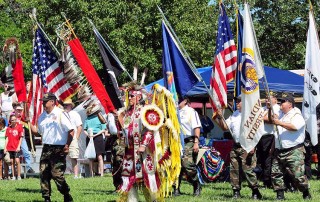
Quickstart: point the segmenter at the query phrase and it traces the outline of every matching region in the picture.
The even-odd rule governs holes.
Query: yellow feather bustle
[[[158,84],[155,84],[152,89],[153,89],[153,95],[152,104],[157,106],[163,111],[164,115],[164,123],[159,129],[159,141],[156,141],[156,150],[155,154],[158,161],[157,168],[160,178],[161,183],[161,187],[158,194],[162,197],[167,197],[171,195],[171,188],[173,184],[177,182],[180,173],[181,167],[181,142],[179,134],[180,134],[180,127],[177,115],[177,110],[175,102],[172,95],[170,91],[163,87]]]

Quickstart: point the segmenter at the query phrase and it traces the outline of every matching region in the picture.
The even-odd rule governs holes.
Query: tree
[[[0,5],[0,23],[0,38],[3,42],[6,37],[14,35],[19,38],[21,48],[24,58],[26,70],[25,75],[30,78],[31,74],[32,34],[32,22],[28,16],[33,7],[37,8],[38,21],[43,24],[44,29],[54,43],[57,39],[55,28],[64,21],[61,12],[65,13],[70,20],[77,35],[80,39],[95,67],[100,70],[102,65],[97,46],[87,17],[92,20],[102,35],[130,73],[136,64],[141,70],[148,67],[149,71],[146,83],[153,81],[162,77],[161,16],[157,8],[157,4],[161,7],[184,47],[197,67],[211,65],[213,61],[217,28],[217,21],[219,12],[218,5],[207,7],[208,0],[186,0],[182,1],[154,0],[120,0],[116,1],[60,0],[4,0]],[[264,64],[285,69],[295,69],[304,67],[304,60],[307,25],[307,19],[309,6],[307,2],[302,0],[286,1],[282,0],[274,1],[269,0],[265,1],[247,0],[251,5],[252,16]],[[235,15],[233,1],[224,0],[227,10],[234,31],[235,29],[234,21]],[[125,74],[118,79],[120,84],[128,80]],[[315,4],[314,11],[319,10],[319,5]],[[241,7],[242,1],[238,1]],[[316,19],[320,18],[316,13]]]

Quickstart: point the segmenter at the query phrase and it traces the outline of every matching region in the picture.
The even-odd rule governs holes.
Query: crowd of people
[[[1,128],[0,143],[0,179],[21,180],[21,174],[20,157],[22,157],[25,163],[26,169],[28,173],[35,173],[31,166],[32,161],[32,157],[31,153],[32,149],[35,150],[35,148],[30,139],[31,138],[28,123],[23,115],[24,105],[18,102],[13,87],[6,83],[2,86],[4,89],[0,96],[0,110],[1,114],[0,121]],[[7,154],[7,161],[4,160]]]
[[[31,166],[31,148],[35,149],[30,133],[41,136],[43,147],[40,162],[40,178],[42,195],[45,201],[50,201],[51,191],[50,179],[54,180],[59,190],[64,196],[64,201],[73,201],[69,187],[64,176],[66,168],[66,154],[71,160],[73,173],[75,180],[79,175],[79,166],[77,162],[79,155],[79,145],[78,141],[82,132],[86,135],[86,145],[93,138],[96,157],[89,159],[90,176],[104,176],[104,156],[107,148],[112,151],[112,173],[115,190],[120,193],[120,201],[137,201],[137,191],[141,186],[145,197],[147,201],[157,201],[157,192],[160,188],[158,173],[152,159],[155,145],[154,132],[141,123],[141,110],[145,104],[144,91],[134,86],[129,87],[125,99],[128,103],[127,107],[103,115],[101,105],[97,99],[86,106],[87,118],[83,121],[78,113],[72,109],[76,106],[72,100],[58,101],[55,95],[51,93],[45,93],[41,99],[43,103],[44,111],[39,118],[36,125],[32,125],[24,116],[24,105],[17,102],[14,92],[8,84],[3,84],[4,91],[1,95],[0,140],[0,179],[21,180],[21,174],[20,157],[23,156],[29,173],[33,173]],[[252,199],[262,199],[264,194],[259,191],[259,178],[262,182],[264,188],[274,189],[276,193],[276,199],[281,200],[285,199],[284,192],[288,190],[298,190],[302,192],[303,199],[311,199],[310,189],[308,180],[311,176],[310,165],[312,151],[306,153],[306,149],[311,149],[305,130],[305,122],[300,110],[296,105],[294,98],[289,93],[284,93],[280,96],[274,92],[270,92],[270,99],[266,99],[263,116],[264,124],[264,133],[256,147],[250,153],[243,149],[239,141],[242,103],[241,96],[236,98],[236,109],[230,117],[225,120],[223,113],[219,110],[214,120],[221,129],[231,131],[234,144],[230,154],[230,181],[233,192],[233,199],[241,198],[241,190],[242,176],[244,176],[252,190]],[[201,186],[197,173],[197,165],[196,161],[200,146],[201,134],[208,133],[215,126],[201,111],[191,108],[187,97],[179,98],[179,115],[184,147],[181,157],[181,172],[172,189],[173,197],[181,196],[180,185],[183,178],[192,184],[194,197],[201,195]],[[98,163],[97,172],[94,172],[93,163],[95,159]]]

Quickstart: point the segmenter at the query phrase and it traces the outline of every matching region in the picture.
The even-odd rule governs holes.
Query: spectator
[[[0,180],[4,179],[6,176],[6,178],[9,176],[3,175],[3,168],[4,164],[2,163],[5,161],[3,161],[5,153],[4,153],[6,137],[5,135],[6,133],[6,126],[4,118],[1,117],[0,120]]]
[[[10,179],[14,180],[16,179],[21,180],[21,171],[20,160],[19,156],[21,143],[23,134],[23,129],[21,124],[18,124],[17,119],[15,115],[11,115],[9,118],[9,126],[6,131],[6,140],[4,153],[9,152],[11,161],[12,171],[12,178]],[[15,165],[17,169],[17,174],[15,171]]]
[[[209,117],[202,113],[202,110],[200,108],[196,108],[198,109],[194,109],[196,110],[198,114],[200,119],[201,125],[202,126],[200,131],[204,138],[208,138],[207,137],[210,132],[214,127],[214,125],[213,121]]]
[[[33,141],[34,143],[34,137],[31,135],[30,135],[28,123],[24,122],[22,119],[23,108],[21,104],[17,103],[15,103],[14,102],[13,107],[14,110],[13,115],[14,113],[17,119],[17,122],[23,126],[23,135],[21,145],[21,150],[25,160],[27,173],[35,173],[31,166],[32,161],[30,151],[32,151],[31,146],[33,146],[33,150],[35,151],[35,146],[33,145],[31,145],[31,142],[30,138],[33,138],[32,142]]]
[[[73,110],[74,106],[75,106],[70,97],[63,102],[63,105],[65,113],[64,113],[73,125],[74,129],[74,134],[73,139],[70,145],[69,150],[69,156],[71,160],[72,168],[73,166],[74,178],[76,179],[78,178],[79,170],[77,162],[77,160],[79,157],[79,146],[78,141],[80,137],[82,130],[82,121],[80,116],[79,113]]]
[[[0,118],[3,118],[5,122],[5,127],[9,126],[8,125],[8,122],[5,116],[4,118],[2,115],[1,106],[0,107]]]
[[[93,137],[97,160],[98,160],[98,176],[103,176],[104,172],[104,169],[103,156],[105,152],[105,144],[104,140],[106,129],[106,124],[103,124],[100,120],[98,115],[100,112],[100,103],[95,102],[87,108],[87,119],[85,120],[84,127],[84,132],[87,136],[86,143],[88,145],[91,136],[88,132],[89,128],[93,133]],[[90,159],[90,164],[89,164],[91,176],[94,176],[93,169],[93,161],[94,160]]]
[[[10,116],[13,111],[13,109],[12,104],[16,102],[17,102],[17,97],[15,93],[13,92],[14,88],[6,83],[4,85],[4,93],[3,91],[0,95],[0,104],[2,113],[2,117],[4,117],[8,120]]]

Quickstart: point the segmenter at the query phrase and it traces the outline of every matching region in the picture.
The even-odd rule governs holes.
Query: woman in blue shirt
[[[87,108],[87,118],[84,123],[84,132],[87,136],[86,141],[87,146],[88,144],[91,136],[93,137],[96,154],[96,157],[98,161],[98,174],[99,176],[103,176],[104,166],[103,160],[103,156],[105,152],[105,143],[104,139],[106,130],[106,124],[101,122],[98,115],[100,112],[100,105],[96,104],[98,105],[94,105]],[[90,168],[91,176],[93,176],[93,160],[95,159],[90,159],[90,165],[89,163]]]

